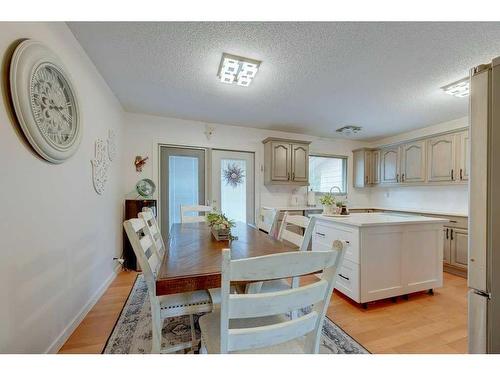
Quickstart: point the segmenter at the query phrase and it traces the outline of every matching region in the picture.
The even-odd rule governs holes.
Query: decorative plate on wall
[[[76,152],[81,140],[81,126],[78,105],[73,87],[58,58],[51,50],[38,41],[26,40],[19,44],[13,55],[10,68],[10,88],[15,111],[23,131],[33,148],[46,160],[53,163],[62,163]]]

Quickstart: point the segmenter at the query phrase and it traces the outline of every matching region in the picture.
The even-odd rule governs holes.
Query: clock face
[[[32,147],[38,154],[51,163],[62,163],[73,155],[77,150],[81,140],[81,125],[78,107],[78,103],[74,88],[59,59],[53,52],[42,43],[29,39],[21,42],[14,51],[11,62],[10,71],[10,84],[12,100],[19,124]]]
[[[67,81],[57,68],[52,63],[41,63],[35,70],[31,79],[30,89],[31,107],[36,125],[46,141],[50,143],[57,148],[66,148],[74,142],[77,131],[77,124],[74,111],[75,105],[75,101],[73,93]]]

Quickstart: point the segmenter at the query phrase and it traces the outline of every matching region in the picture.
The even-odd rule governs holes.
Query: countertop
[[[320,206],[319,206],[318,206],[296,205],[298,206],[282,206],[276,207],[266,206],[262,206],[263,209],[276,209],[279,211],[296,211],[315,210],[320,210],[324,209]]]
[[[377,226],[392,225],[415,224],[429,224],[440,223],[444,224],[450,221],[445,219],[415,215],[409,215],[393,213],[351,213],[350,215],[343,217],[331,217],[320,214],[311,215],[311,217],[316,217],[318,221],[328,221],[347,225],[360,227]]]
[[[393,211],[402,212],[406,212],[418,214],[425,214],[438,215],[449,216],[464,217],[468,217],[468,213],[452,211],[433,210],[423,209],[396,208],[392,207],[376,207],[370,206],[372,207],[362,206],[348,206],[349,209],[360,209],[364,210],[368,209],[377,210]]]

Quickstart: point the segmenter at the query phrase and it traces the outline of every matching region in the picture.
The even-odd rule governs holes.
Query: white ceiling
[[[440,87],[466,76],[470,67],[487,62],[500,54],[500,23],[214,23],[210,22],[114,23],[68,23],[71,29],[127,111],[210,122],[288,131],[335,138],[335,129],[349,124],[360,125],[365,129],[356,139],[373,139],[458,118],[467,115],[468,100],[452,97],[442,92]],[[220,83],[216,76],[222,52],[264,61],[251,86],[245,87]]]

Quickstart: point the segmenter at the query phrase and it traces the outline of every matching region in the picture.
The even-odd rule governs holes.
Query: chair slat
[[[304,237],[296,233],[290,231],[284,228],[281,234],[281,240],[285,240],[292,243],[300,248],[301,247],[304,240]]]
[[[149,236],[145,236],[141,238],[140,241],[141,246],[145,253],[153,244],[150,237]]]
[[[303,336],[310,332],[315,328],[318,318],[318,312],[314,311],[299,318],[281,323],[264,326],[260,326],[252,328],[229,329],[228,340],[228,351],[246,350],[275,345]]]
[[[287,215],[286,219],[287,223],[298,226],[306,229],[309,223],[310,219],[304,216],[298,215]]]
[[[145,224],[143,220],[137,219],[130,219],[129,222],[133,229],[136,233],[143,229],[145,226]]]
[[[291,252],[231,261],[230,278],[234,281],[252,281],[261,280],[278,279],[313,273],[333,265],[337,256],[337,251],[326,251],[304,252],[296,251],[298,252]]]
[[[324,299],[328,284],[325,280],[323,280],[301,287],[282,291],[258,294],[241,294],[231,295],[229,299],[229,318],[246,318],[266,316],[282,314],[285,311],[291,311],[305,307],[311,306],[315,303]]]

